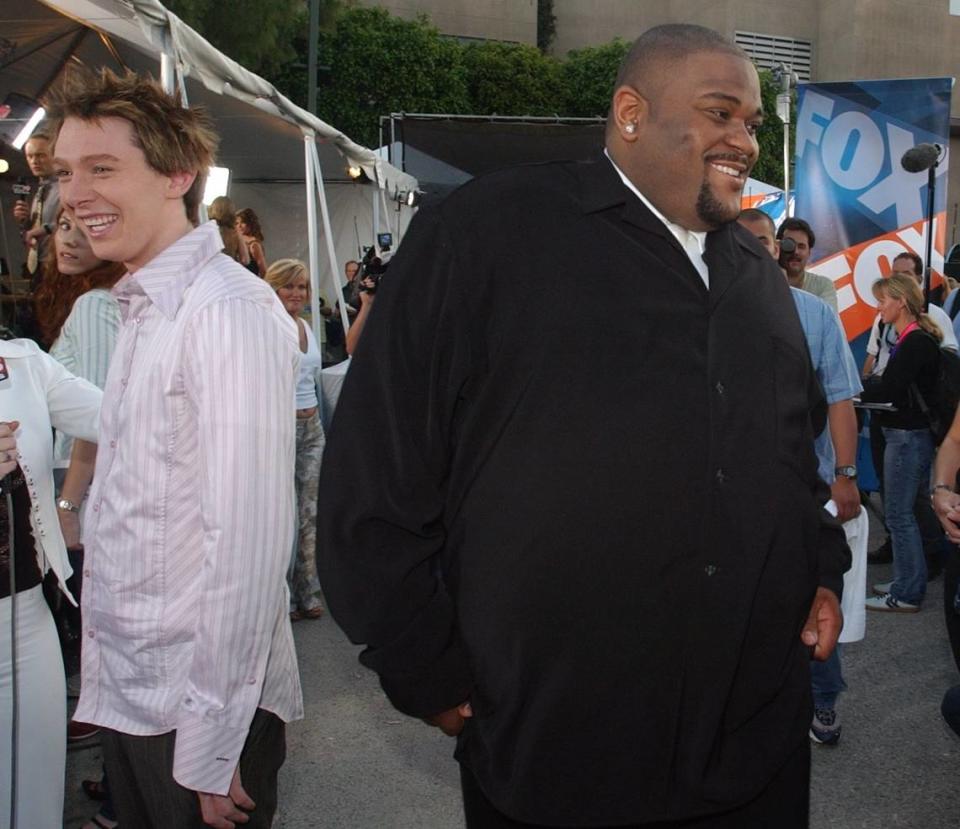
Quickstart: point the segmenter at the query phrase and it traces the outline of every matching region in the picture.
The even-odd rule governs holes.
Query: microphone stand
[[[924,278],[924,312],[929,311],[932,270],[931,264],[934,226],[933,222],[935,191],[935,182],[939,159],[928,169],[928,188],[926,212],[927,225]]]

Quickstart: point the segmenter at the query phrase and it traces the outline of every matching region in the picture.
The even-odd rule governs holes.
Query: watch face
[[[841,466],[836,468],[835,473],[840,476],[851,478],[855,478],[857,475],[857,468],[854,466]]]

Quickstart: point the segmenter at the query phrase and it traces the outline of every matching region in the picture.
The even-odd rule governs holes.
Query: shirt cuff
[[[227,796],[233,774],[239,763],[240,756],[249,731],[249,724],[244,728],[233,727],[184,717],[178,725],[176,733],[173,769],[173,776],[177,783],[190,790]]]
[[[457,641],[439,656],[436,662],[422,667],[415,671],[401,674],[380,674],[381,686],[395,708],[409,716],[424,718],[454,708],[470,699],[472,687],[471,673],[468,660],[461,644]],[[366,662],[362,653],[360,662]]]

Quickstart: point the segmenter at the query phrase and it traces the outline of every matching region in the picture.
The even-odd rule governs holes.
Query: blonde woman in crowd
[[[300,374],[296,392],[296,459],[295,476],[298,504],[299,532],[290,579],[292,620],[317,619],[323,614],[316,562],[316,526],[318,481],[325,440],[320,414],[320,399],[318,387],[322,358],[318,343],[313,333],[300,316],[310,296],[309,280],[305,263],[295,259],[281,259],[271,264],[264,279],[276,292],[280,300],[298,327],[301,355]]]
[[[882,321],[895,329],[897,338],[882,376],[861,393],[865,402],[892,403],[895,410],[875,412],[885,440],[883,463],[884,503],[892,543],[894,574],[893,581],[873,585],[874,596],[866,601],[869,610],[908,613],[918,612],[926,591],[927,571],[920,529],[915,516],[914,505],[919,492],[926,496],[934,447],[929,421],[918,400],[918,391],[929,408],[935,405],[942,332],[923,310],[923,294],[915,279],[907,274],[895,274],[874,284]]]

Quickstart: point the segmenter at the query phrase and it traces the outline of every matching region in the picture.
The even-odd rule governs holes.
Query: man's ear
[[[168,190],[167,194],[168,198],[179,199],[183,197],[190,189],[198,174],[194,171],[192,172],[177,172],[168,175]]]
[[[774,259],[779,262],[781,249],[780,242],[779,240],[775,239],[773,243],[774,247]]]
[[[637,139],[644,126],[649,114],[649,103],[637,90],[628,84],[624,84],[616,89],[613,95],[611,107],[611,114],[615,123],[617,133],[622,140],[632,142]]]

